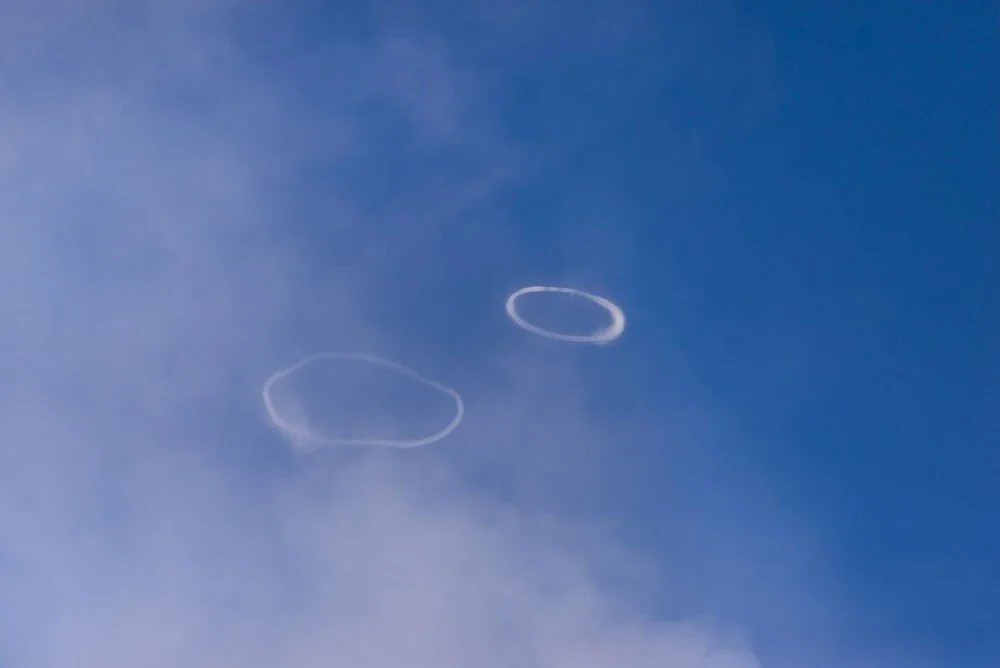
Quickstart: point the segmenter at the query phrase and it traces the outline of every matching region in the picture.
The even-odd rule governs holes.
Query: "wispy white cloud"
[[[7,288],[0,295],[0,538],[0,663],[23,666],[469,666],[751,668],[758,662],[739,642],[700,622],[670,623],[656,620],[622,590],[609,586],[597,571],[636,566],[609,536],[487,500],[464,483],[445,461],[354,453],[287,464],[264,420],[256,398],[267,371],[295,359],[301,347],[324,337],[328,345],[373,351],[384,337],[357,300],[396,254],[419,252],[422,236],[484,197],[516,171],[518,149],[498,132],[477,98],[477,80],[432,39],[383,34],[369,40],[342,40],[322,53],[324,71],[337,85],[308,102],[301,89],[325,84],[321,76],[290,83],[252,59],[232,25],[264,10],[242,3],[113,3],[102,9],[65,2],[18,5],[0,49],[8,65],[0,82],[0,276]],[[526,430],[551,436],[553,456],[568,456],[601,431],[572,395],[543,410],[536,395],[508,396],[493,389],[477,395],[494,402],[478,408],[484,430],[462,436],[497,457]],[[374,249],[374,259],[338,274],[316,270],[308,249],[332,227]],[[398,181],[359,195],[348,171],[391,157],[404,167]],[[318,164],[332,169],[313,206],[298,208],[293,180]],[[382,131],[400,139],[391,146],[368,146]],[[576,378],[573,369],[555,362],[552,377]]]

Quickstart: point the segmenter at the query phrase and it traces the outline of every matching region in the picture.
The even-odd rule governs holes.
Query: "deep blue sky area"
[[[1000,12],[995,4],[743,2],[699,19],[708,28],[679,74],[655,64],[658,54],[673,53],[677,29],[668,15],[654,31],[595,57],[520,70],[510,92],[510,123],[539,144],[554,137],[572,145],[551,175],[524,194],[525,241],[573,233],[571,223],[539,232],[538,211],[565,212],[566,191],[619,207],[619,221],[638,248],[625,272],[607,280],[627,293],[633,318],[679,339],[704,392],[727,411],[742,440],[738,461],[763,473],[779,500],[820,534],[837,577],[859,602],[856,630],[868,638],[895,637],[956,666],[1000,666],[1000,464],[998,419],[1000,206]],[[602,248],[592,247],[583,262],[599,265]],[[659,478],[652,471],[642,483],[655,489]],[[552,256],[538,249],[538,267]]]
[[[869,635],[898,634],[961,665],[1000,665],[1000,462],[997,427],[1000,316],[997,295],[1000,98],[999,12],[981,2],[935,8],[917,3],[745,3],[739,12],[767,37],[771,67],[739,94],[714,89],[715,80],[684,81],[685,92],[636,86],[626,107],[610,112],[630,116],[578,163],[603,166],[638,223],[642,251],[632,266],[631,298],[680,335],[707,390],[733,413],[750,449],[740,457],[765,470],[780,499],[821,532],[839,575],[859,594],[867,617],[856,621]],[[698,136],[699,156],[711,166],[707,193],[674,185],[674,144],[687,149],[679,126]],[[757,97],[761,104],[745,114],[718,110],[726,94],[734,103]]]
[[[479,21],[443,2],[397,15],[374,2],[334,16],[325,9],[274,31],[260,46],[262,62],[303,68],[326,38],[387,23],[441,39],[447,57],[481,76],[498,132],[531,155],[518,177],[471,217],[501,227],[518,248],[517,265],[467,253],[480,229],[459,223],[442,234],[437,250],[455,260],[431,278],[415,278],[432,263],[425,257],[403,257],[381,295],[402,294],[385,311],[469,310],[526,281],[576,277],[579,286],[620,298],[630,320],[619,358],[598,367],[633,385],[630,397],[650,411],[681,392],[668,378],[683,365],[691,401],[713,406],[731,439],[713,454],[736,483],[765,489],[768,502],[806,526],[821,547],[832,589],[853,603],[849,633],[858,645],[900,645],[943,666],[1000,666],[1000,344],[999,271],[1000,239],[1000,10],[995,3],[741,1],[607,9],[596,3],[554,3],[542,25]],[[666,470],[679,455],[648,443],[619,498],[628,533],[655,552],[680,528],[656,522],[657,507],[669,503],[703,504],[700,513],[739,522],[741,490],[716,494],[722,482],[691,478],[686,502]],[[414,339],[449,335],[427,318],[403,332]],[[462,324],[474,335],[505,326],[499,313]],[[444,303],[427,290],[458,279],[463,283]],[[754,638],[752,611],[738,609],[768,664],[768,639]],[[474,356],[477,343],[455,343],[452,354]],[[311,187],[322,188],[324,166],[316,164]],[[372,174],[391,149],[370,154]]]
[[[807,370],[817,361],[818,377],[801,384],[795,405],[770,419],[774,444],[762,453],[777,473],[788,470],[783,496],[828,529],[843,574],[868,594],[871,630],[893,626],[945,648],[957,665],[994,665],[1000,659],[1000,534],[994,530],[1000,510],[1000,460],[997,428],[1000,314],[997,297],[1000,210],[997,205],[1000,135],[1000,12],[985,3],[965,3],[942,9],[916,3],[840,3],[804,6],[767,3],[746,10],[772,28],[776,58],[773,108],[744,141],[727,147],[725,205],[734,233],[716,260],[745,276],[736,286],[722,276],[712,289],[769,312],[770,326],[782,327]],[[720,385],[727,385],[725,369],[716,369]]]

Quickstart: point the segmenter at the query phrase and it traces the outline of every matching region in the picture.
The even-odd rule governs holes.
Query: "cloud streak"
[[[330,453],[289,461],[266,428],[256,393],[276,361],[323,343],[341,349],[378,349],[392,334],[381,330],[364,303],[401,255],[426,251],[427,241],[517,173],[518,147],[505,139],[477,101],[475,75],[450,61],[447,49],[431,38],[393,33],[320,42],[279,63],[266,62],[274,52],[246,37],[296,11],[231,2],[114,4],[97,11],[75,2],[20,5],[1,47],[9,65],[0,84],[0,212],[5,242],[0,253],[0,275],[9,289],[0,294],[0,365],[0,664],[30,667],[75,666],[463,666],[757,668],[758,662],[743,643],[706,622],[664,622],[596,572],[635,566],[611,537],[544,514],[491,500],[463,478],[446,453]],[[473,368],[465,382],[484,391],[478,430],[454,439],[512,464],[529,446],[506,448],[528,431],[548,439],[566,469],[585,443],[610,429],[572,397],[551,411],[544,395],[509,396]],[[558,360],[534,368],[552,379],[580,380],[572,361]],[[464,414],[458,392],[418,377],[455,400],[457,415],[432,441],[451,432]],[[540,360],[514,352],[506,360],[522,369]],[[328,251],[347,260],[336,271],[321,267]]]

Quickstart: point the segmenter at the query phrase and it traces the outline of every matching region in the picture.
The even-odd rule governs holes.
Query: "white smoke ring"
[[[291,436],[316,444],[325,445],[365,445],[395,448],[413,448],[429,444],[445,438],[456,428],[463,418],[464,405],[460,395],[457,391],[437,381],[425,377],[414,370],[401,364],[374,355],[359,353],[315,353],[288,367],[278,370],[269,377],[264,384],[262,394],[267,414],[274,426]],[[407,440],[376,438],[337,438],[319,435],[290,423],[282,417],[273,404],[271,396],[272,387],[278,381],[294,373],[319,359],[357,360],[380,365],[417,381],[451,397],[455,404],[456,412],[451,421],[440,431],[425,437]]]
[[[625,328],[625,316],[622,310],[613,302],[603,297],[572,288],[548,286],[529,286],[516,291],[509,296],[506,302],[506,310],[508,315],[519,327],[536,334],[555,340],[578,343],[607,344],[621,336]],[[587,335],[578,335],[566,334],[545,329],[524,320],[517,311],[516,302],[523,295],[544,292],[566,294],[586,298],[606,310],[611,317],[612,321],[608,326]]]

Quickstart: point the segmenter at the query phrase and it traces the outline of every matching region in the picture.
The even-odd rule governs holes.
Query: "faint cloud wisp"
[[[305,338],[298,327],[321,303],[329,330],[371,349],[380,339],[348,283],[314,281],[302,267],[284,215],[291,209],[282,185],[329,148],[336,160],[356,149],[358,139],[386,128],[366,124],[365,105],[394,104],[411,120],[398,158],[419,186],[401,185],[379,207],[333,178],[329,198],[350,225],[378,217],[402,249],[413,229],[453,215],[464,197],[476,198],[507,167],[480,153],[494,138],[466,140],[460,90],[439,50],[411,41],[348,42],[324,65],[349,81],[351,66],[367,62],[370,79],[359,100],[341,104],[330,90],[316,108],[302,109],[288,85],[256,67],[233,27],[250,10],[240,3],[137,4],[87,11],[69,2],[21,8],[22,37],[1,40],[11,63],[0,86],[1,226],[0,275],[11,289],[0,295],[3,350],[0,408],[0,664],[20,666],[411,666],[755,668],[753,655],[701,623],[662,624],[604,587],[589,567],[589,551],[565,544],[529,513],[491,504],[456,478],[446,459],[413,461],[391,454],[340,464],[326,458],[298,462],[321,470],[320,480],[277,472],[251,455],[274,446],[266,429],[245,430],[246,396],[279,348],[297,349]],[[434,168],[430,156],[443,145],[478,167],[473,179],[463,167]],[[550,415],[552,431],[587,430],[587,415]],[[500,448],[507,432],[499,428],[464,437]],[[350,274],[359,281],[379,281],[377,262]],[[449,388],[428,382],[454,398],[458,413],[439,438],[462,419],[462,399]],[[318,109],[336,131],[315,127]],[[311,77],[298,86],[323,86],[323,77]],[[457,196],[443,205],[436,198],[443,191]]]

